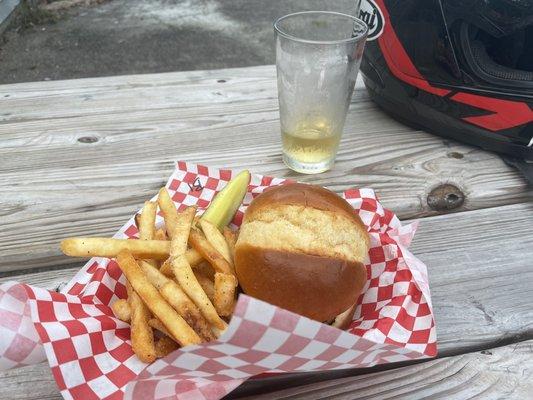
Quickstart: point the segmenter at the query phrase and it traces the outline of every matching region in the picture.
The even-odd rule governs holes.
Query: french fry
[[[139,230],[139,240],[150,240],[154,239],[155,233],[155,223],[157,208],[157,203],[150,201],[146,201],[143,208],[142,213],[136,215],[136,220],[137,226]],[[158,261],[154,260],[146,260],[155,267],[158,267]]]
[[[179,345],[173,340],[169,337],[167,336],[163,336],[155,343],[156,354],[158,358],[162,358],[166,356],[179,348]]]
[[[176,282],[164,276],[160,271],[146,263],[141,261],[140,266],[147,278],[159,291],[163,297],[185,320],[200,336],[205,341],[209,341],[215,339],[206,320],[198,308]]]
[[[195,268],[193,271],[198,281],[198,282],[206,294],[211,302],[214,303],[214,293],[215,295],[214,281],[205,274],[199,271]]]
[[[193,267],[199,264],[204,260],[202,256],[194,249],[188,249],[185,255],[189,264]],[[174,276],[170,263],[170,259],[166,259],[162,264],[160,270],[165,276],[170,277]]]
[[[129,251],[136,259],[150,259],[165,260],[169,257],[170,247],[170,241],[154,240],[142,240],[118,239],[90,237],[65,238],[61,243],[61,249],[65,255],[76,257],[101,257],[114,258],[122,251]],[[186,251],[186,258],[193,265],[198,264],[203,258],[197,251],[190,249]]]
[[[237,278],[233,275],[220,273],[215,273],[214,286],[214,305],[219,315],[226,317],[232,315],[235,304],[235,295],[238,284]]]
[[[138,261],[139,266],[149,282],[158,290],[165,284],[171,280],[165,276],[156,268],[142,260]]]
[[[155,329],[167,336],[171,338],[172,338],[172,336],[168,331],[160,320],[156,318],[151,318],[148,322],[150,326],[154,329]]]
[[[210,341],[215,339],[208,323],[201,313],[199,309],[183,291],[177,283],[171,280],[160,289],[160,293],[171,306],[178,311],[189,324],[199,335],[204,341]]]
[[[171,335],[180,345],[185,346],[191,344],[197,344],[201,343],[201,338],[173,308],[168,304],[157,290],[149,281],[129,251],[121,251],[117,256],[117,261],[119,266],[132,286],[134,290],[140,297],[150,310],[164,325]],[[185,257],[182,257],[186,262]]]
[[[168,240],[168,238],[164,229],[160,228],[155,231],[153,239],[158,240]]]
[[[196,214],[196,206],[191,206],[182,212],[177,214],[177,217],[175,221],[174,231],[172,232],[171,237],[172,237],[170,251],[170,257],[175,257],[183,255],[186,252],[189,234],[192,225],[193,219]]]
[[[223,234],[230,251],[230,254],[232,262],[234,261],[235,246],[237,239],[237,232],[234,231],[230,228],[226,226],[226,227],[223,228]]]
[[[85,257],[105,257],[112,258],[117,256],[119,252],[126,250],[131,253],[134,257],[142,259],[156,259],[163,260],[169,257],[170,245],[169,241],[116,239],[92,237],[79,237],[77,238],[70,238],[66,239],[61,242],[61,249],[63,253],[70,256]]]
[[[202,230],[207,240],[224,258],[232,267],[233,263],[228,244],[225,239],[223,235],[217,227],[210,222],[206,220],[201,219],[199,223]]]
[[[155,202],[147,201],[144,205],[143,209],[138,221],[137,226],[139,230],[139,239],[144,240],[150,240],[154,238],[155,232],[155,221],[157,208],[157,204]]]
[[[111,306],[112,309],[116,317],[121,320],[129,323],[131,318],[131,310],[127,300],[125,299],[119,299],[114,302]]]
[[[199,222],[201,218],[201,216],[200,215],[196,215],[194,218],[193,223],[193,227],[197,227]]]
[[[200,274],[202,274],[207,277],[212,281],[214,281],[214,277],[215,271],[211,264],[208,263],[210,262],[204,261],[195,266],[193,270],[194,270],[195,275]]]
[[[166,188],[164,187],[159,190],[158,196],[158,205],[162,212],[165,223],[165,228],[168,236],[171,240],[173,237],[173,233],[176,229],[177,222],[178,218],[178,212]]]
[[[170,260],[168,257],[161,265],[159,271],[167,277],[172,278],[173,276],[173,272],[171,266]]]
[[[172,269],[178,282],[183,290],[197,306],[209,323],[219,330],[223,330],[227,328],[227,324],[220,318],[211,302],[199,283],[185,257],[181,256],[171,260]]]
[[[229,274],[233,274],[233,268],[225,259],[209,242],[201,232],[198,229],[194,228],[190,230],[189,241],[192,248],[196,249],[200,255],[210,263],[217,272],[221,272]]]
[[[155,361],[156,355],[153,333],[151,328],[148,324],[148,320],[150,317],[150,312],[139,296],[135,291],[131,291],[128,300],[131,311],[131,341],[133,350],[140,360],[146,363],[150,363]]]
[[[347,328],[351,321],[355,311],[356,305],[356,303],[349,308],[345,311],[335,317],[334,321],[330,324],[333,326],[339,329],[343,329],[343,330],[347,329]]]

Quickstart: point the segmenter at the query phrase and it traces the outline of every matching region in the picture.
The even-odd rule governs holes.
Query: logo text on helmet
[[[367,40],[369,41],[373,40],[377,38],[382,34],[384,26],[384,18],[382,13],[380,9],[377,5],[373,0],[361,0],[360,4],[359,17],[362,21],[366,23],[368,27],[368,36]]]

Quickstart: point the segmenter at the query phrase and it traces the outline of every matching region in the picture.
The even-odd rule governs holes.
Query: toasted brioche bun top
[[[366,281],[366,271],[364,264],[368,253],[369,239],[366,228],[349,204],[334,193],[321,187],[304,184],[289,184],[268,189],[252,201],[245,213],[235,251],[235,266],[239,281],[245,293],[299,314],[322,322],[329,321],[348,309],[355,303]]]

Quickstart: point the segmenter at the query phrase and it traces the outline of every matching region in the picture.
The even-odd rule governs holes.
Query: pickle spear
[[[250,173],[248,170],[244,170],[228,182],[226,186],[217,194],[201,218],[210,222],[222,230],[224,226],[228,225],[231,221],[242,202],[247,190],[250,179]]]

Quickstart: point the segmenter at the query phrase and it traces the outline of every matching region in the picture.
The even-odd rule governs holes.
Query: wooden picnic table
[[[281,161],[278,106],[274,66],[185,72],[0,85],[0,281],[17,280],[56,290],[73,276],[83,263],[62,255],[57,244],[67,236],[112,235],[166,180],[178,159],[220,167],[247,168],[254,172],[324,185],[338,192],[354,186],[375,188],[385,206],[395,211],[402,220],[421,219],[420,228],[410,249],[428,266],[437,326],[439,358],[407,366],[389,365],[366,370],[338,371],[332,375],[314,373],[247,382],[230,397],[311,399],[316,398],[403,398],[410,399],[433,398],[531,398],[533,391],[533,220],[532,193],[521,176],[493,154],[409,128],[388,117],[370,101],[361,82],[357,85],[334,170],[316,176],[300,175],[288,170]],[[0,392],[5,399],[58,399],[60,395],[47,364],[0,373]]]

